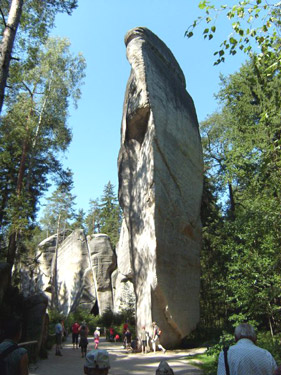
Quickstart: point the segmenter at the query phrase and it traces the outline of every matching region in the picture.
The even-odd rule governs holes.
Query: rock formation
[[[200,276],[199,257],[201,238],[200,210],[203,179],[202,151],[196,113],[192,99],[186,90],[183,72],[169,49],[156,35],[146,28],[136,28],[128,32],[125,38],[127,49],[127,57],[131,66],[131,73],[127,85],[124,104],[121,134],[121,146],[118,159],[119,173],[119,199],[124,215],[123,229],[127,237],[127,244],[123,244],[129,256],[126,260],[127,270],[123,273],[132,273],[136,297],[137,328],[151,325],[152,321],[156,321],[162,330],[161,342],[168,347],[176,345],[194,329],[199,319],[199,282]],[[124,258],[120,261],[118,251],[118,266],[123,267]]]
[[[6,320],[15,317],[21,317],[23,324],[23,329],[21,338],[21,342],[32,341],[36,341],[36,343],[27,346],[28,353],[30,361],[36,361],[40,352],[40,355],[46,354],[46,347],[48,319],[46,312],[48,301],[47,297],[43,293],[35,294],[26,297],[23,293],[20,293],[19,289],[11,284],[10,267],[8,263],[0,263],[0,343],[4,338],[5,324]]]
[[[74,310],[78,307],[84,288],[85,275],[89,273],[90,267],[89,256],[87,242],[83,229],[77,229],[67,237],[59,247],[57,259],[57,293],[59,305],[59,310],[63,311],[66,314]]]
[[[135,297],[133,283],[133,271],[130,259],[130,252],[128,239],[129,233],[125,221],[123,221],[121,228],[120,234],[119,241],[116,248],[117,262],[117,268],[112,276],[112,280],[114,297],[114,311],[119,312],[129,307],[130,303],[135,305]]]
[[[111,280],[111,276],[112,272],[116,269],[116,256],[113,250],[108,236],[104,234],[95,234],[88,237],[88,242],[90,254],[91,264],[95,277],[96,283],[97,296],[99,311],[101,315],[107,310],[113,310],[113,293]]]
[[[164,361],[161,361],[157,369],[155,374],[158,375],[174,375],[174,373],[172,369],[167,362],[163,360]]]
[[[94,306],[97,306],[96,312],[101,314],[108,309],[113,310],[113,290],[111,280],[111,275],[116,267],[116,256],[113,250],[108,236],[104,234],[95,234],[86,238],[82,229],[77,229],[68,235],[62,234],[61,233],[58,246],[56,244],[56,235],[51,236],[43,241],[38,245],[38,253],[37,255],[39,263],[38,270],[36,277],[36,285],[29,290],[43,291],[51,302],[54,292],[57,308],[66,315],[80,306],[86,309],[90,312]]]

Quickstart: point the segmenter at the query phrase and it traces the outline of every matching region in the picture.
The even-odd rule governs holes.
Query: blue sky
[[[202,36],[203,26],[197,30],[194,37],[190,39],[184,37],[185,31],[197,16],[204,14],[198,8],[198,0],[144,0],[140,1],[124,0],[79,0],[79,7],[74,11],[72,16],[58,15],[56,21],[56,27],[51,34],[71,39],[71,51],[75,54],[81,51],[87,62],[85,83],[82,87],[82,97],[78,104],[78,109],[70,111],[69,125],[74,133],[71,145],[63,158],[65,166],[71,168],[74,174],[74,188],[73,192],[76,196],[76,208],[88,209],[90,200],[101,196],[105,184],[110,180],[115,186],[117,191],[118,184],[117,167],[117,159],[120,146],[120,132],[124,94],[131,67],[126,58],[126,49],[124,43],[124,36],[129,29],[139,26],[146,26],[157,35],[170,48],[185,74],[188,90],[194,101],[199,121],[203,120],[218,108],[213,95],[218,91],[220,73],[227,75],[238,70],[245,58],[242,54],[227,58],[226,63],[213,67],[214,59],[213,52],[217,49],[220,43],[231,31],[229,24],[226,20],[218,19],[217,24],[218,35],[211,41],[204,40]]]

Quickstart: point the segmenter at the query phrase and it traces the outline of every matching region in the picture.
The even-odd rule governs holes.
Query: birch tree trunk
[[[0,114],[3,106],[5,91],[6,83],[7,83],[10,61],[15,38],[17,29],[19,24],[22,11],[23,4],[23,0],[12,0],[9,12],[8,20],[5,26],[1,43],[0,48]]]

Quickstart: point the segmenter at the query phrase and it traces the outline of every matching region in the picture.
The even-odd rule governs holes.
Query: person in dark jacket
[[[28,357],[27,350],[23,348],[17,346],[22,334],[22,328],[20,320],[16,319],[10,319],[2,323],[2,328],[4,340],[0,343],[0,354],[4,353],[9,348],[15,348],[4,357],[4,361],[6,366],[7,373],[10,375],[28,375],[29,372],[28,367]]]

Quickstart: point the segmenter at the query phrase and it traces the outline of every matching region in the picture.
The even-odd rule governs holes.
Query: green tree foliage
[[[98,233],[100,230],[100,214],[99,199],[94,199],[96,200],[90,200],[89,204],[90,206],[88,213],[88,214],[85,219],[85,222],[87,233],[88,234],[90,235],[94,233]]]
[[[34,221],[38,201],[42,194],[48,187],[47,177],[51,172],[55,176],[62,177],[63,170],[59,160],[60,152],[65,151],[71,140],[71,132],[67,125],[68,109],[71,102],[76,103],[80,96],[80,86],[84,75],[85,63],[82,56],[72,56],[69,50],[70,43],[66,39],[50,38],[36,55],[36,63],[32,66],[24,66],[19,63],[13,66],[13,76],[17,78],[15,85],[17,87],[16,96],[7,96],[7,113],[2,119],[0,127],[0,147],[1,151],[0,162],[1,177],[0,182],[0,192],[2,241],[6,242],[9,236],[8,255],[9,264],[13,264],[17,244],[22,234]]]
[[[44,211],[44,214],[40,221],[43,230],[46,234],[46,237],[57,233],[64,232],[68,229],[71,230],[71,223],[75,216],[74,206],[75,204],[75,196],[72,195],[71,191],[73,188],[72,174],[69,169],[65,174],[64,179],[57,188],[48,199],[48,203]]]
[[[113,186],[110,181],[105,185],[102,197],[98,199],[90,201],[90,209],[86,219],[86,222],[89,234],[96,233],[104,233],[108,235],[114,247],[117,244],[119,237],[121,222],[121,212],[116,194],[114,192],[114,184]]]
[[[228,51],[230,55],[236,55],[238,48],[253,58],[253,53],[260,51],[259,58],[273,60],[267,68],[271,73],[280,68],[280,28],[281,24],[280,9],[280,4],[273,1],[257,0],[245,0],[236,2],[232,5],[224,4],[217,7],[210,1],[204,0],[199,2],[199,9],[205,12],[205,16],[199,16],[188,29],[185,35],[189,38],[193,36],[193,31],[202,21],[207,26],[203,32],[204,38],[212,39],[217,30],[216,23],[218,17],[226,16],[229,20],[233,31],[222,43],[219,50],[214,53],[218,58],[215,65],[225,61],[225,52]]]
[[[280,110],[279,101],[274,99],[276,90],[280,85],[280,78],[278,74],[270,78],[265,89],[256,73],[255,61],[251,61],[243,66],[238,73],[222,79],[220,92],[217,96],[222,106],[221,112],[212,114],[201,126],[207,177],[212,183],[218,196],[217,202],[221,202],[221,218],[212,218],[213,206],[207,205],[207,212],[211,220],[204,218],[203,281],[203,286],[207,287],[206,278],[209,272],[209,279],[214,278],[218,283],[214,293],[218,293],[217,301],[225,300],[225,313],[218,313],[217,319],[229,319],[235,323],[246,320],[271,330],[272,334],[277,330],[280,322],[279,313],[281,283],[280,272],[281,219],[280,214],[280,191],[279,187],[281,154],[280,149]],[[208,302],[210,291],[203,290],[203,294],[204,304]],[[219,254],[223,255],[212,264],[210,257],[216,258]],[[264,116],[265,111],[269,116]],[[207,266],[208,272],[204,273]]]
[[[74,215],[75,219],[71,226],[73,230],[78,229],[85,229],[85,215],[86,215],[83,209],[79,209],[77,214]]]
[[[39,0],[2,0],[0,7],[1,14],[0,23],[0,30],[2,37],[0,48],[1,53],[0,86],[0,111],[1,113],[4,96],[4,92],[8,77],[8,72],[10,77],[8,81],[9,86],[13,91],[14,87],[11,84],[13,80],[11,72],[9,74],[9,68],[13,50],[16,61],[20,56],[21,63],[27,62],[32,63],[33,55],[36,54],[41,44],[46,42],[50,30],[54,25],[55,15],[59,12],[65,12],[70,15],[77,6],[77,0],[47,0],[43,1]]]

